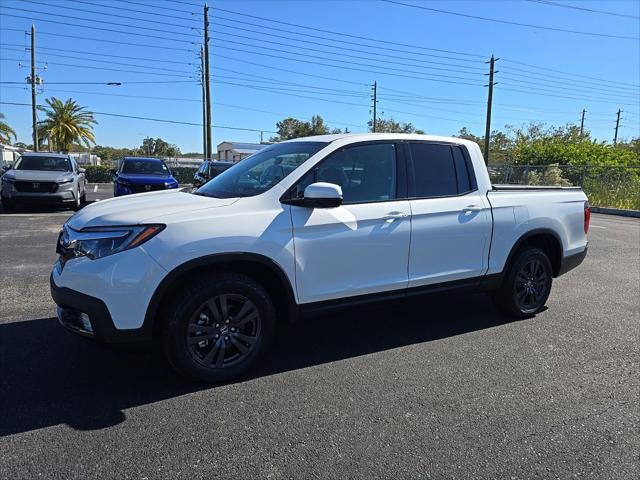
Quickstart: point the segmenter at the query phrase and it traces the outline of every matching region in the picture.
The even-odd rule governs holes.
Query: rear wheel
[[[201,381],[212,383],[227,381],[239,376],[255,365],[267,348],[274,334],[276,320],[274,307],[267,293],[258,283],[246,276],[237,274],[219,274],[201,277],[182,290],[169,310],[162,333],[162,340],[165,356],[174,369],[182,374]]]
[[[509,267],[501,286],[494,296],[495,305],[506,315],[517,318],[529,318],[542,311],[550,293],[552,284],[553,272],[549,258],[543,250],[536,248],[528,248],[518,253]]]

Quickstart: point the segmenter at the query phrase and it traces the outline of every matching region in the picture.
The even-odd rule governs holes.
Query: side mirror
[[[86,169],[84,168],[78,168],[78,172],[82,174],[86,173]]]
[[[304,197],[301,199],[296,199],[285,202],[293,205],[310,208],[334,208],[340,206],[343,201],[343,195],[341,187],[336,184],[321,182],[316,182],[306,187],[304,191]]]

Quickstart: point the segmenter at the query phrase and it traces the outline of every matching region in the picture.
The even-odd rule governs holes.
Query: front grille
[[[21,181],[17,181],[14,185],[16,190],[19,192],[30,193],[54,193],[58,188],[58,184],[55,182],[39,182]]]
[[[166,189],[165,185],[163,184],[145,185],[139,185],[133,184],[129,187],[133,193],[143,193],[153,191],[163,190]]]

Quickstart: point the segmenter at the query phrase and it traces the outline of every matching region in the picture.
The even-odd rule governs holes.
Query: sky
[[[617,110],[622,109],[619,138],[640,136],[640,2],[636,0],[579,1],[545,0],[352,1],[210,0],[213,144],[225,141],[255,142],[272,137],[277,121],[290,116],[305,120],[319,113],[331,127],[364,132],[371,117],[371,85],[377,83],[378,115],[410,123],[432,135],[453,135],[465,126],[470,132],[483,136],[485,124],[489,57],[496,56],[492,128],[518,127],[533,121],[556,125],[578,123],[585,108],[585,127],[597,139],[612,142]],[[38,73],[45,82],[38,92],[38,104],[50,97],[73,98],[95,114],[97,144],[118,147],[137,147],[147,135],[178,145],[183,152],[202,152],[202,92],[198,73],[204,2],[193,0],[0,0],[0,109],[23,143],[31,143],[31,115],[30,104],[30,92],[24,83],[30,69],[29,35],[24,34],[35,24]],[[147,118],[189,123],[183,124],[152,121]]]

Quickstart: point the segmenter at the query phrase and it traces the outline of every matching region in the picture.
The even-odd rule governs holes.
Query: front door
[[[383,142],[350,146],[333,153],[304,176],[294,188],[293,196],[302,196],[305,187],[314,182],[328,182],[342,186],[344,202],[340,207],[314,209],[292,206],[291,211],[296,262],[296,283],[297,291],[301,304],[406,288],[408,280],[407,264],[408,260],[411,222],[409,203],[405,198],[398,172],[405,168],[398,168],[397,145]]]

